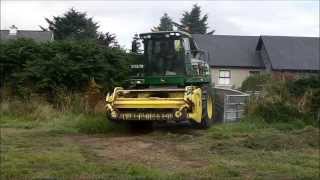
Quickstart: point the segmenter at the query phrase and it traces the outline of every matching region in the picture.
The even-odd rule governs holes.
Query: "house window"
[[[231,74],[230,70],[220,70],[219,73],[219,84],[224,85],[228,85],[230,84]]]

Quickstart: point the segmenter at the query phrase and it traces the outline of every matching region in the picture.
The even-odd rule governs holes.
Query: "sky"
[[[69,0],[61,1],[48,0],[46,1],[36,0],[32,1],[26,0],[0,0],[1,10],[0,29],[7,29],[12,25],[16,26],[21,30],[40,30],[39,25],[46,27],[48,26],[44,18],[52,19],[53,16],[61,16],[65,12],[72,7],[79,11],[87,12],[88,17],[92,17],[100,26],[98,30],[102,32],[108,32],[115,33],[121,46],[125,48],[130,48],[133,35],[136,33],[149,32],[151,28],[159,24],[160,18],[166,12],[174,21],[179,22],[184,11],[189,11],[195,3],[201,6],[202,12],[208,14],[208,20],[209,30],[215,29],[215,34],[232,35],[268,35],[291,36],[310,36],[319,37],[319,1],[219,1],[137,1],[93,1],[79,0],[73,1]]]

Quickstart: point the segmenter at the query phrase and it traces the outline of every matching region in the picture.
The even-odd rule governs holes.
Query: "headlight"
[[[132,79],[131,78],[130,83],[134,85],[135,84],[143,84],[144,83],[144,79]]]
[[[193,87],[190,86],[186,87],[186,93],[188,94],[192,94],[193,89],[191,88]]]

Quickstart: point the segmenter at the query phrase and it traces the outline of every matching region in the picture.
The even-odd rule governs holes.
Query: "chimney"
[[[9,35],[16,35],[17,33],[18,28],[14,25],[13,24],[10,28],[9,26]]]

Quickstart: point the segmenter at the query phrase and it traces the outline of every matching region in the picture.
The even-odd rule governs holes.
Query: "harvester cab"
[[[159,121],[180,121],[189,120],[200,127],[207,128],[212,124],[214,115],[214,103],[209,65],[207,61],[209,56],[204,51],[200,50],[190,34],[178,31],[163,31],[159,32],[144,33],[139,35],[144,45],[144,50],[142,63],[138,64],[134,64],[129,67],[136,73],[129,81],[131,85],[127,90],[117,86],[112,93],[107,95],[106,100],[106,106],[109,119],[116,121],[146,121],[150,122]]]

